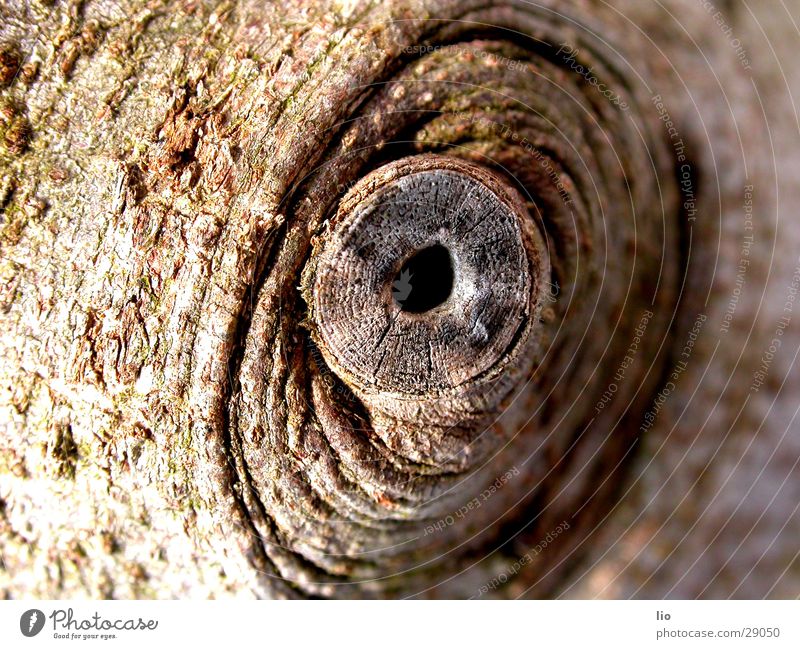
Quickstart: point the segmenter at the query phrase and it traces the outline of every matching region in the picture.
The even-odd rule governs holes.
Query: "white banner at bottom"
[[[0,647],[95,646],[150,648],[201,643],[203,647],[218,645],[230,649],[254,645],[269,647],[312,647],[385,648],[422,646],[471,647],[485,646],[523,648],[545,646],[681,647],[800,647],[800,602],[796,601],[441,601],[345,601],[265,602],[235,600],[219,601],[0,601]]]

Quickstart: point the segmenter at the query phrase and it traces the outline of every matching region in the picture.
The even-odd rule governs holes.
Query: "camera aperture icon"
[[[393,284],[393,297],[401,307],[408,298],[412,291],[412,286],[410,281],[413,275],[411,274],[409,270],[403,270],[397,280]]]
[[[36,636],[43,629],[45,622],[45,615],[41,610],[35,609],[31,609],[24,612],[20,618],[20,630],[24,636],[29,637]]]

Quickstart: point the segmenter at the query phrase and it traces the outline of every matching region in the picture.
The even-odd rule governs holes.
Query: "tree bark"
[[[676,0],[664,3],[397,1],[389,2],[74,0],[54,3],[12,0],[0,9],[0,319],[0,544],[0,591],[7,597],[286,597],[797,596],[800,573],[796,551],[800,428],[795,418],[800,335],[793,303],[798,283],[797,152],[787,139],[798,127],[788,111],[798,80],[780,64],[798,38],[783,15],[762,31],[763,9]],[[441,309],[408,316],[391,287],[411,252],[438,241],[454,255],[452,297]],[[437,206],[464,221],[424,224],[436,182],[448,186]],[[379,190],[424,202],[420,212],[380,205]],[[458,260],[473,259],[472,281]]]

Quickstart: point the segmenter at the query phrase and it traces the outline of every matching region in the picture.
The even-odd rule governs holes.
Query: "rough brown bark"
[[[697,2],[356,2],[156,1],[12,2],[0,8],[0,203],[2,207],[0,375],[0,587],[5,596],[428,596],[797,596],[798,590],[796,461],[797,320],[784,311],[798,262],[797,191],[789,187],[798,154],[781,135],[798,132],[784,112],[796,84],[785,80],[772,35],[797,43],[797,35],[763,31],[750,7],[722,12],[723,19],[753,51],[744,66],[714,15]],[[426,344],[440,321],[423,312],[413,335],[392,328],[379,343],[393,352],[373,375],[357,346],[340,353],[322,328],[332,317],[342,334],[364,324],[349,308],[367,294],[344,287],[341,311],[329,299],[342,279],[337,236],[395,169],[406,180],[427,161],[475,177],[504,204],[479,218],[520,280],[506,297],[524,325],[488,319],[484,346],[460,352],[471,301],[452,317],[446,369],[423,376],[403,335]],[[759,386],[755,375],[776,335],[782,341]],[[396,231],[419,235],[419,223],[398,210]],[[748,235],[746,282],[736,283]],[[415,245],[392,252],[395,271]],[[372,280],[390,292],[392,272]],[[756,208],[748,231],[746,196]],[[500,589],[485,586],[513,571]]]

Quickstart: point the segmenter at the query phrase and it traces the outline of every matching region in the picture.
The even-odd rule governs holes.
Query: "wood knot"
[[[358,182],[343,199],[326,232],[316,239],[311,262],[304,273],[304,292],[312,313],[314,337],[326,361],[370,409],[374,423],[382,419],[455,426],[495,409],[526,367],[550,270],[548,252],[519,194],[498,174],[476,164],[438,155],[407,157],[377,169]]]

